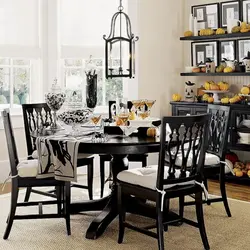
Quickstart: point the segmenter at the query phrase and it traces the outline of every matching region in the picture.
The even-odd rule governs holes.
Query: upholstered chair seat
[[[139,168],[128,170],[123,171],[119,173],[117,177],[119,181],[136,185],[154,190],[155,190],[156,181],[157,177],[158,165],[154,165],[152,166],[148,166],[145,168]],[[188,181],[176,184],[170,184],[164,185],[164,189],[169,189],[175,186],[190,185],[194,185],[195,181],[193,179],[192,181]],[[169,167],[166,166],[165,169],[164,175],[164,179],[168,179],[168,173]],[[175,178],[179,178],[180,174],[180,170],[178,168],[175,173]],[[187,171],[186,170],[186,174],[187,178],[189,176],[189,172]]]
[[[32,160],[26,160],[22,161],[17,165],[18,175],[20,177],[36,177],[38,173],[38,160],[36,159]]]

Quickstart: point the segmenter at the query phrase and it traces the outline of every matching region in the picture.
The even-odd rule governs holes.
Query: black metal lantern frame
[[[122,0],[120,0],[120,5],[117,12],[113,15],[111,22],[111,30],[109,35],[106,39],[106,35],[103,36],[105,43],[105,72],[106,78],[127,77],[132,78],[135,74],[135,42],[139,40],[139,38],[137,35],[136,38],[132,32],[131,26],[131,22],[129,16],[123,12]],[[118,45],[119,65],[117,70],[113,67],[112,60],[112,52],[114,45]],[[126,31],[123,37],[122,35],[122,24],[123,24],[122,20],[125,20]],[[126,68],[123,67],[123,63],[124,57],[128,58],[128,67]],[[119,35],[116,35],[116,26],[119,21],[119,28],[120,30]],[[124,55],[124,49],[127,48],[128,55]]]

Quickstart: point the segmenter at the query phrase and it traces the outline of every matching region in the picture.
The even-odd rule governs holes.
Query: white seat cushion
[[[208,153],[206,153],[205,158],[205,166],[215,165],[220,163],[220,158],[218,156]],[[175,161],[176,166],[181,166],[182,164],[182,158],[181,154],[179,154],[176,159],[176,163]],[[192,165],[192,152],[190,152],[187,163],[187,167],[193,166]]]
[[[20,162],[17,167],[19,177],[36,177],[38,173],[38,160],[36,159],[32,160],[25,160]]]
[[[147,188],[154,190],[155,190],[156,184],[158,166],[156,165],[154,166],[149,166],[145,168],[139,168],[128,170],[123,171],[119,173],[117,177],[120,181]],[[194,181],[187,181],[189,182],[185,182],[177,184],[169,184],[164,186],[164,189],[168,189],[178,185],[178,186],[185,185],[192,185],[196,182]],[[170,169],[166,166],[166,167],[164,175],[165,180],[168,176],[168,169]],[[175,176],[178,178],[180,174],[180,170],[176,170]],[[187,176],[189,176],[189,172],[187,172]]]
[[[38,155],[37,150],[34,150],[31,156],[32,156],[33,159],[38,159]]]

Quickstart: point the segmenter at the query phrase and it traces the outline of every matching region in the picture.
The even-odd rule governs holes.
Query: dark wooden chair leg
[[[163,217],[163,212],[161,210],[161,204],[158,204],[156,205],[157,209],[157,227],[158,243],[158,249],[160,250],[164,250],[164,238]]]
[[[12,181],[14,182],[12,182],[11,200],[11,206],[9,215],[7,221],[7,226],[4,234],[3,239],[8,239],[8,237],[12,227],[15,214],[16,210],[17,203],[18,197],[19,188],[18,187],[17,182]]]
[[[71,189],[70,189],[71,187],[70,182],[66,182],[64,188],[64,196],[65,194],[64,200],[65,208],[64,210],[66,223],[67,233],[69,235],[71,235],[70,217],[70,205],[71,193]]]
[[[200,233],[205,250],[209,250],[210,248],[207,237],[205,227],[203,212],[202,197],[202,192],[200,192],[195,194],[196,212],[198,224]]]
[[[142,162],[142,167],[146,167],[147,165],[147,156],[144,156]]]
[[[203,181],[206,189],[208,192],[208,180],[205,176]],[[207,205],[211,205],[211,201],[208,199],[206,203]]]
[[[117,189],[118,197],[118,205],[119,221],[119,229],[118,242],[120,245],[123,241],[124,236],[125,228],[124,224],[126,216],[126,209],[124,204],[123,203],[123,197],[122,190],[121,186],[118,186],[118,191]]]
[[[63,191],[62,193],[62,188],[61,186],[57,186],[56,188],[55,186],[56,191],[57,201],[57,206],[58,214],[61,214],[61,212],[62,206],[61,208],[62,202],[62,195]]]
[[[183,218],[184,212],[184,206],[185,198],[186,197],[182,196],[180,197],[179,198],[179,215],[182,219]]]
[[[31,187],[27,187],[26,190],[25,199],[24,197],[24,202],[28,202],[31,194],[32,188]]]
[[[88,178],[88,187],[89,199],[92,200],[93,198],[93,180],[94,172],[93,165],[93,161],[92,159],[92,163],[87,166]]]
[[[168,217],[169,210],[170,206],[170,199],[166,199],[165,204],[164,213],[165,217],[164,218]],[[164,224],[163,227],[164,225],[164,231],[167,232],[168,230],[168,224]]]
[[[220,170],[220,186],[221,194],[223,201],[224,206],[227,214],[229,218],[230,216],[231,218],[231,214],[230,209],[228,203],[226,191],[225,174],[224,165],[223,165]]]
[[[105,177],[105,162],[101,157],[100,160],[100,181],[101,189],[100,198],[102,198],[104,193]]]

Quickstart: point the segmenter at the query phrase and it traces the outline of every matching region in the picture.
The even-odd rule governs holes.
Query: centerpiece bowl
[[[79,135],[80,131],[79,130],[79,126],[89,121],[91,116],[93,112],[93,110],[88,108],[85,108],[81,109],[71,110],[65,111],[63,112],[58,115],[59,120],[65,124],[66,125],[72,126],[72,130],[71,135],[75,136],[78,135]]]

